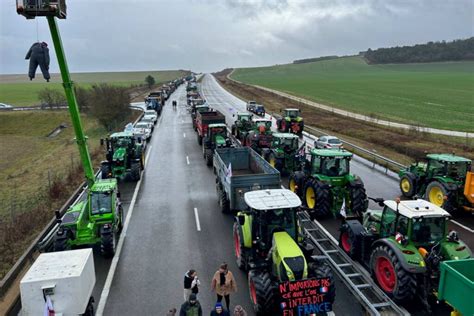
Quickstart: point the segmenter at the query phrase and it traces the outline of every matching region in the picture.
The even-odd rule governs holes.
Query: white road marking
[[[116,251],[111,263],[107,276],[100,298],[97,308],[96,315],[98,316],[102,316],[104,312],[105,307],[115,273],[123,246],[126,235],[130,221],[134,208],[136,201],[137,196],[142,182],[143,176],[144,171],[142,171],[140,180],[137,182],[127,215],[121,235],[117,246]],[[145,161],[145,165],[148,160],[150,153],[149,149]]]
[[[472,229],[454,220],[451,220],[451,222],[470,232],[473,233],[474,233],[474,229]]]
[[[152,147],[152,145],[150,145],[148,149],[147,156],[146,154],[145,161],[145,166],[147,165],[148,159],[149,158]]]
[[[199,221],[198,209],[196,208],[194,208],[194,213],[196,222],[197,230],[197,231],[201,231],[200,220]]]
[[[186,133],[183,133],[183,138],[186,138]]]
[[[186,160],[188,165],[190,164],[189,158],[190,157],[186,156]]]

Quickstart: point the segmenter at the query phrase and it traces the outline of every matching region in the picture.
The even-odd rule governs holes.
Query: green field
[[[46,83],[39,71],[33,81],[29,81],[27,75],[0,75],[0,102],[16,106],[27,106],[39,104],[37,96],[39,91],[45,88],[50,88],[59,90],[63,90],[60,75],[58,74],[53,74],[50,83]],[[142,72],[113,72],[91,73],[75,73],[71,75],[73,80],[78,86],[87,87],[95,83],[106,83],[123,86],[128,86],[138,84],[143,84],[144,80],[147,75],[152,75],[155,79],[157,83],[169,81],[184,75],[184,72],[178,71],[144,71]]]
[[[259,85],[297,95],[314,101],[346,110],[393,121],[436,128],[474,132],[474,62],[448,62],[419,64],[367,65],[361,57],[346,57],[332,60],[301,64],[291,64],[268,67],[236,69],[231,78],[247,83]]]

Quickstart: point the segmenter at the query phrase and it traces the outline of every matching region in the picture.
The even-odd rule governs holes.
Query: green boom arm
[[[78,106],[68,68],[61,39],[54,16],[47,16],[49,26],[55,49],[66,95],[70,114],[75,133],[78,146],[85,174],[89,187],[93,185],[95,181],[95,178],[91,160],[87,145],[87,138],[84,134],[80,117]]]

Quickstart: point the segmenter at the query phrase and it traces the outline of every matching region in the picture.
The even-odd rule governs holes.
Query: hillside
[[[443,129],[474,132],[474,108],[474,61],[409,64],[369,65],[360,57],[348,57],[311,63],[283,65],[268,67],[235,69],[232,78],[245,83],[258,85],[282,91],[335,107],[354,112],[394,121]]]

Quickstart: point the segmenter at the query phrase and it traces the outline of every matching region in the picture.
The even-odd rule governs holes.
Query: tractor
[[[279,132],[285,133],[290,132],[301,136],[303,132],[304,126],[304,121],[301,115],[301,110],[294,108],[287,108],[282,111],[282,117],[277,119],[277,128]]]
[[[271,132],[272,121],[268,119],[257,119],[253,121],[253,130],[249,131],[246,137],[245,144],[246,146],[250,147],[262,156],[263,149],[271,147],[272,139],[272,130]]]
[[[450,214],[436,205],[422,199],[402,201],[395,200],[372,199],[381,206],[384,210],[369,210],[364,213],[362,221],[352,219],[344,222],[340,229],[339,245],[349,256],[365,265],[380,288],[397,302],[409,301],[415,298],[420,298],[425,308],[429,309],[428,298],[438,290],[440,262],[447,260],[456,260],[470,258],[472,254],[470,250],[459,238],[457,232],[447,230]]]
[[[297,195],[287,189],[269,189],[246,192],[243,196],[248,209],[238,213],[234,222],[233,233],[236,261],[240,269],[248,272],[248,282],[251,301],[257,315],[276,315],[280,314],[278,310],[279,305],[278,290],[279,285],[285,282],[299,280],[305,280],[313,278],[328,278],[333,281],[332,270],[325,262],[313,259],[314,247],[300,234],[301,230],[298,223],[297,216],[301,202]],[[327,294],[329,301],[333,303],[335,295],[335,286],[331,285]]]
[[[54,251],[61,251],[75,248],[83,246],[91,246],[100,245],[100,251],[106,257],[111,257],[114,255],[118,240],[118,238],[123,226],[123,211],[118,190],[117,180],[112,178],[98,181],[87,190],[87,198],[73,205],[65,214],[62,219],[58,218],[60,226],[55,236],[54,243]]]
[[[203,156],[206,161],[206,166],[213,166],[213,158],[214,150],[217,148],[232,147],[232,143],[230,138],[228,137],[226,124],[220,123],[215,124],[209,124],[205,137],[203,139]]]
[[[237,118],[231,128],[232,134],[233,135],[239,140],[240,140],[242,145],[245,146],[245,142],[248,132],[253,129],[253,127],[254,123],[252,121],[253,115],[249,113],[245,112],[241,112],[243,113],[237,113]]]
[[[263,150],[263,156],[271,165],[283,174],[289,174],[295,171],[301,170],[304,164],[305,156],[304,152],[305,148],[305,144],[299,147],[299,137],[290,133],[273,133],[271,147]]]
[[[425,163],[417,162],[399,171],[400,182],[400,188],[403,195],[408,198],[421,197],[453,214],[462,209],[470,212],[474,212],[474,174],[471,170],[472,161],[468,159],[450,154],[427,154]]]
[[[196,117],[198,112],[206,112],[211,110],[211,108],[209,106],[205,105],[200,105],[198,106],[193,106],[191,110],[191,114],[193,129],[195,130],[197,129],[196,122]]]
[[[343,150],[327,149],[312,149],[310,153],[311,159],[305,162],[303,171],[296,171],[289,175],[289,189],[299,195],[303,200],[312,219],[317,217],[338,216],[361,217],[367,208],[368,202],[364,185],[361,179],[357,176],[350,173],[350,161],[353,155],[349,152]]]
[[[143,159],[143,147],[141,141],[137,141],[132,132],[121,132],[112,134],[109,138],[105,139],[106,149],[107,149],[106,160],[101,162],[101,173],[102,179],[112,178],[111,177],[119,179],[125,177],[128,173],[134,181],[138,181],[140,178],[140,173],[144,166]],[[101,144],[105,143],[102,139]]]

